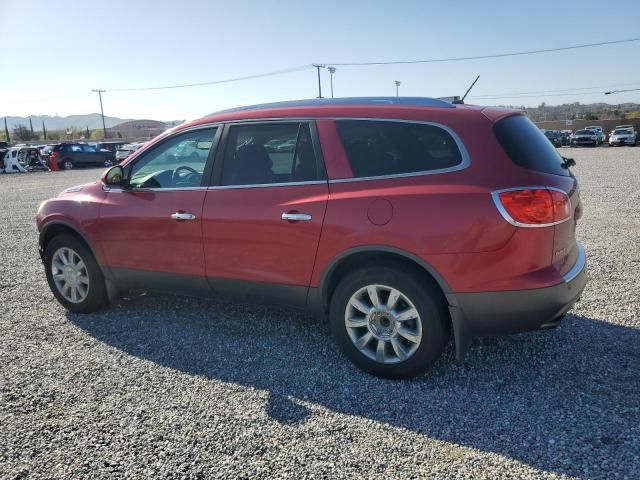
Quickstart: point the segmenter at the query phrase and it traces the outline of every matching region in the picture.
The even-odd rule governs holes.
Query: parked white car
[[[636,145],[636,135],[635,131],[630,129],[617,127],[610,135],[609,140],[609,146],[628,145]]]
[[[0,173],[26,173],[25,162],[30,147],[23,146],[11,147],[5,154],[0,164]]]
[[[130,155],[141,147],[142,147],[143,143],[129,143],[131,144],[126,144],[116,150],[115,157],[116,163],[120,163]]]

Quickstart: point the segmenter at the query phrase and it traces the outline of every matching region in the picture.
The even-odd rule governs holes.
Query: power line
[[[118,88],[104,89],[107,91],[112,92],[135,91],[140,91],[157,90],[183,88],[202,86],[220,84],[259,78],[278,75],[300,71],[307,69],[312,68],[311,64],[289,68],[257,74],[227,79],[203,82],[187,84],[174,85],[150,87],[128,88]]]
[[[640,91],[640,88],[635,88],[635,89],[617,90],[604,92],[605,95],[608,95],[620,93],[634,91]]]
[[[571,92],[551,94],[518,95],[513,95],[490,97],[473,97],[473,99],[484,100],[497,100],[501,99],[522,98],[537,98],[556,97],[560,96],[583,95],[604,95],[605,92],[575,92]]]
[[[640,38],[625,39],[577,45],[545,49],[516,52],[494,54],[477,56],[457,57],[434,59],[411,60],[401,61],[384,61],[362,62],[324,62],[328,65],[339,66],[363,66],[386,65],[409,64],[432,63],[436,63],[460,61],[484,59],[518,56],[554,52],[594,47],[608,45],[635,42],[640,41]]]
[[[535,94],[553,93],[562,92],[576,92],[583,91],[625,86],[635,86],[640,85],[640,82],[633,82],[635,83],[601,85],[589,87],[580,87],[564,89],[544,90],[539,91],[517,92],[505,93],[483,94],[473,95],[469,98],[491,99],[492,98],[505,98],[509,96],[513,96]]]
[[[383,65],[408,64],[433,63],[474,60],[528,55],[562,51],[625,43],[635,42],[640,41],[640,38],[625,39],[569,46],[555,48],[495,54],[476,56],[400,61],[353,62],[349,63],[339,62],[334,62],[314,63],[257,74],[220,80],[183,84],[148,87],[126,88],[113,88],[105,90],[112,92],[135,91],[144,91],[170,89],[194,87],[220,84],[253,79],[296,72],[312,68],[317,68],[319,73],[320,68],[324,68],[329,65],[332,66],[360,66]]]

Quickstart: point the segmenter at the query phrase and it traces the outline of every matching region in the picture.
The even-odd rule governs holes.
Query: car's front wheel
[[[377,267],[358,270],[347,276],[339,283],[332,297],[330,307],[330,320],[332,333],[338,345],[351,361],[360,368],[374,375],[389,378],[403,378],[412,377],[427,371],[441,354],[449,338],[450,332],[450,320],[445,303],[436,285],[421,276],[391,267]]]
[[[94,256],[85,244],[71,235],[62,234],[55,237],[48,243],[45,252],[45,267],[47,280],[52,291],[57,300],[68,310],[78,313],[88,313],[96,311],[108,304],[108,298],[103,276],[99,266]]]
[[[74,166],[73,162],[69,159],[65,159],[62,164],[65,171],[66,170],[71,170],[75,167]]]
[[[103,165],[108,168],[114,165],[115,162],[114,159],[110,158],[108,158],[104,160]]]

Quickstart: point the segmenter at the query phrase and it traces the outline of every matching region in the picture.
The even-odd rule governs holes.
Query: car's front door
[[[324,217],[328,196],[328,188],[317,145],[311,134],[314,128],[313,122],[294,122],[238,124],[225,127],[225,151],[218,154],[214,174],[214,185],[207,192],[203,210],[203,237],[207,276],[214,290],[224,294],[299,304],[305,303]]]
[[[100,211],[100,235],[104,256],[112,274],[119,283],[139,284],[178,291],[187,290],[194,293],[200,288],[209,290],[205,279],[204,258],[202,246],[202,207],[206,192],[205,170],[213,155],[217,141],[217,127],[207,126],[174,135],[136,158],[133,163],[124,168],[129,181],[128,187],[121,189],[109,189]],[[188,157],[180,155],[186,144],[190,147]]]

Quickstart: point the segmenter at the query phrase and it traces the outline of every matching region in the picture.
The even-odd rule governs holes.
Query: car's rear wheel
[[[57,300],[68,310],[78,313],[87,313],[96,311],[108,304],[108,298],[103,276],[99,266],[94,256],[85,244],[71,235],[62,234],[53,238],[48,244],[45,251],[45,268],[47,280],[52,291]]]
[[[103,163],[105,168],[106,166],[107,168],[112,166],[115,164],[115,160],[112,158],[106,158]]]
[[[73,161],[69,159],[65,159],[62,163],[64,169],[67,170],[72,170],[74,167]]]
[[[377,267],[358,270],[347,276],[339,283],[331,299],[330,310],[331,330],[338,345],[351,361],[361,369],[375,375],[388,378],[403,378],[412,377],[427,371],[441,354],[448,340],[450,332],[450,319],[443,299],[436,285],[424,278],[392,267]]]

